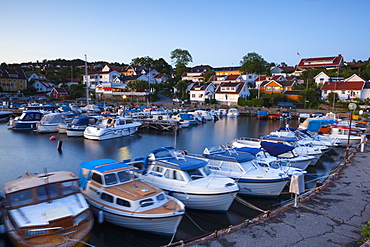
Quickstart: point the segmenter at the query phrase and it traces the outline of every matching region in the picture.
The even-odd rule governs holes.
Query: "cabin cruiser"
[[[208,147],[203,150],[203,160],[207,161],[207,166],[217,175],[227,176],[233,179],[237,182],[240,189],[239,194],[251,196],[258,196],[275,197],[279,196],[282,191],[287,184],[290,178],[286,171],[278,167],[272,167],[267,164],[262,165],[257,162],[254,155],[247,153],[239,152],[234,149],[221,146],[217,146],[213,147]]]
[[[181,123],[181,121],[185,121],[189,123],[189,125],[197,125],[201,123],[196,119],[195,119],[193,115],[188,113],[180,113],[173,116],[172,117],[172,118],[180,121]]]
[[[239,109],[234,108],[230,108],[227,113],[227,116],[230,117],[238,117],[240,114],[238,110]]]
[[[131,164],[138,168],[137,173],[139,177],[152,184],[164,190],[169,194],[177,198],[183,202],[187,208],[220,212],[226,212],[231,205],[239,189],[234,180],[227,177],[213,174],[207,167],[207,162],[201,159],[187,156],[177,151],[172,147],[164,147],[151,151],[146,158],[141,161],[133,161]]]
[[[183,203],[175,198],[165,194],[164,191],[153,185],[135,177],[133,173],[133,167],[129,164],[111,159],[100,159],[84,162],[80,166],[80,178],[81,190],[97,217],[100,223],[106,221],[119,226],[164,235],[173,235],[175,234],[185,212]]]
[[[139,127],[142,123],[136,122],[129,118],[119,117],[104,117],[102,121],[98,124],[93,126],[87,126],[84,132],[84,138],[94,140],[100,140],[98,141],[121,137],[133,134],[137,132]]]
[[[20,116],[13,118],[15,119],[10,119],[7,124],[9,129],[14,130],[33,130],[37,128],[37,124],[41,119],[43,115],[43,113],[39,111],[24,110]]]
[[[66,125],[67,121],[68,121],[72,120],[64,113],[48,113],[43,116],[41,120],[37,124],[37,132],[40,133],[46,133],[59,132],[60,126],[62,125]]]
[[[66,133],[68,137],[75,137],[84,136],[84,132],[87,127],[89,126],[96,125],[102,118],[102,116],[82,116],[78,117],[75,117],[71,122],[66,125]]]
[[[56,171],[58,172],[44,173],[39,175],[27,173],[19,178],[15,180],[5,183],[3,186],[4,197],[3,218],[6,231],[12,243],[16,246],[75,246],[86,242],[88,239],[93,226],[94,218],[85,199],[79,189],[78,178],[72,172],[66,171]]]
[[[340,142],[340,146],[344,147],[347,145],[351,145],[349,146],[360,144],[362,138],[359,134],[359,132],[354,129],[351,128],[351,133],[349,126],[337,125],[335,126],[331,126],[329,133],[324,135],[331,138],[335,138],[339,140]]]

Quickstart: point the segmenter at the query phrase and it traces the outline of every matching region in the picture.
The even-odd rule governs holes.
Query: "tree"
[[[148,68],[152,68],[154,63],[154,62],[153,58],[152,58],[148,56],[144,56],[146,57],[141,57],[133,58],[131,62],[132,65],[143,66],[147,67]]]
[[[136,89],[138,91],[144,91],[148,89],[149,88],[149,84],[148,81],[142,80],[135,80],[137,81],[127,83],[127,87],[131,89]]]
[[[160,73],[163,73],[168,75],[171,74],[172,70],[171,64],[170,66],[163,58],[159,58],[159,59],[153,61],[153,66],[152,64],[153,69],[154,69]]]
[[[180,98],[185,99],[187,98],[187,91],[186,93],[187,86],[187,82],[189,81],[185,81],[181,80],[180,81],[179,80],[175,86],[177,90],[177,94]]]
[[[173,64],[175,64],[176,69],[181,67],[185,67],[189,64],[188,63],[193,61],[192,58],[192,57],[188,51],[187,50],[177,49],[176,49],[171,52],[171,59]]]
[[[248,53],[248,54],[244,56],[240,62],[241,66],[240,71],[244,74],[252,73],[261,74],[265,73],[268,68],[268,63],[264,60],[262,56],[254,52],[250,53]]]
[[[337,93],[333,92],[330,92],[327,97],[327,101],[332,105],[332,104],[339,101],[339,97]],[[335,102],[334,101],[335,99]]]

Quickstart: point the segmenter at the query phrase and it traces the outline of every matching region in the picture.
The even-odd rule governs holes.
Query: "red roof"
[[[335,82],[331,81],[333,82],[325,82],[321,89],[322,90],[362,90],[365,84],[366,83],[362,81],[340,82]]]
[[[245,83],[243,82],[236,82],[238,83],[231,82],[227,82],[225,83],[221,83],[219,87],[217,89],[215,93],[222,94],[239,94],[243,87]],[[229,91],[221,91],[222,86],[223,87],[237,87],[237,90],[235,92]]]
[[[227,75],[225,79],[225,81],[228,80],[235,80],[233,81],[237,80],[240,75]]]
[[[343,62],[343,57],[340,55],[332,57],[310,58],[305,58],[300,61],[297,67],[300,68],[306,68],[331,67],[336,67],[341,66],[341,65]]]
[[[256,77],[258,78],[254,81],[258,81],[273,80],[277,81],[281,78],[279,77],[283,77],[280,75],[272,76],[268,76],[264,75],[262,76]]]

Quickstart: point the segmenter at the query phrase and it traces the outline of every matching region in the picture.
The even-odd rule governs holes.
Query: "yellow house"
[[[22,69],[18,69],[0,68],[0,85],[3,89],[5,91],[22,91],[26,89],[27,89],[27,78],[23,70]]]
[[[240,66],[236,67],[226,67],[214,68],[214,71],[216,76],[233,75],[241,75],[242,73],[240,71]]]
[[[292,90],[293,85],[295,85],[295,81],[278,81],[272,80],[270,81],[265,81],[261,83],[260,89],[262,93],[271,93],[269,94],[276,93],[281,93],[285,91]]]

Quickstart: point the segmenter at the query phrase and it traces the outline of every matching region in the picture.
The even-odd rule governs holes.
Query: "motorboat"
[[[214,120],[214,116],[208,111],[202,110],[196,110],[195,113],[197,113],[201,115],[205,120],[209,121]]]
[[[227,116],[230,117],[238,117],[240,114],[238,110],[239,109],[234,108],[230,108],[227,113]]]
[[[26,110],[25,109],[20,116],[13,118],[15,119],[10,119],[7,124],[9,129],[14,130],[34,130],[37,128],[37,124],[41,119],[43,115],[43,113],[39,111]]]
[[[318,133],[321,127],[324,126],[335,124],[337,123],[337,121],[331,118],[327,117],[322,117],[318,118],[307,118],[303,123],[299,124],[298,129],[303,130],[309,130],[312,132]]]
[[[298,123],[301,124],[308,118],[310,118],[310,114],[308,113],[300,113],[298,117]]]
[[[13,113],[11,112],[4,111],[0,111],[0,122],[8,122]]]
[[[272,113],[268,115],[268,119],[273,120],[281,119],[280,118],[280,113]]]
[[[239,189],[235,181],[227,177],[213,174],[207,167],[207,162],[201,159],[187,156],[171,147],[164,147],[152,151],[141,161],[133,161],[132,164],[139,169],[137,173],[139,177],[152,184],[164,190],[169,194],[177,198],[183,202],[187,208],[220,212],[226,212],[231,205]]]
[[[75,117],[71,122],[66,125],[66,133],[68,137],[75,137],[84,136],[84,132],[87,127],[89,126],[96,125],[102,118],[102,116],[82,116],[78,117]]]
[[[188,113],[180,113],[173,116],[172,117],[172,118],[180,121],[180,122],[182,121],[186,121],[190,124],[188,125],[199,125],[200,123],[199,121],[195,119],[193,115]]]
[[[3,185],[4,198],[3,217],[6,232],[14,246],[82,246],[88,239],[94,223],[94,218],[85,199],[79,189],[79,185],[78,178],[72,172],[66,171],[50,172],[46,172],[40,175],[28,173],[15,180],[8,182]]]
[[[286,111],[282,111],[280,115],[280,119],[283,119],[288,120],[292,119],[292,117],[290,113],[291,112]]]
[[[221,109],[223,108],[219,109],[216,111],[216,114],[221,117],[224,116],[228,115],[227,114],[227,110],[225,109]]]
[[[136,122],[129,118],[119,117],[104,117],[100,123],[96,125],[86,127],[84,132],[84,136],[86,139],[97,140],[101,141],[102,140],[117,138],[133,134],[137,132],[139,127],[141,124],[140,122]]]
[[[262,110],[258,111],[257,112],[257,117],[256,115],[257,119],[267,119],[269,115],[270,114],[266,111]]]
[[[335,125],[337,126],[331,126],[330,131],[328,134],[324,134],[325,136],[338,139],[338,141],[340,141],[339,145],[343,147],[347,145],[351,145],[349,146],[360,144],[362,138],[359,134],[359,132],[354,129],[351,128],[351,129],[347,126],[339,125]]]
[[[46,133],[59,132],[59,126],[61,125],[65,125],[69,118],[67,114],[63,113],[50,113],[43,115],[43,116],[40,121],[36,124],[38,126],[37,127],[36,131],[39,133]]]
[[[175,198],[165,194],[165,192],[157,187],[134,176],[132,166],[123,162],[111,159],[100,159],[84,162],[80,166],[80,171],[79,175],[82,192],[94,213],[97,216],[100,223],[106,221],[119,226],[152,233],[166,235],[173,235],[175,234],[185,212],[183,203]]]
[[[295,152],[300,155],[314,156],[315,157],[311,162],[309,165],[311,166],[315,165],[318,159],[322,156],[323,152],[317,147],[315,147],[309,144],[305,145],[302,145],[298,144],[296,139],[291,137],[266,136],[264,136],[259,139],[255,138],[243,137],[236,139],[231,142],[232,147],[237,148],[246,147],[261,148],[261,142],[263,141],[267,141],[276,143],[280,143],[291,146],[295,148]]]
[[[277,168],[269,166],[264,166],[256,162],[254,155],[247,153],[236,151],[235,149],[221,146],[216,146],[214,147],[206,147],[203,152],[203,157],[206,162],[207,160],[207,166],[217,175],[227,176],[235,180],[238,184],[240,190],[238,194],[252,196],[278,197],[290,179],[289,175],[280,168]]]

